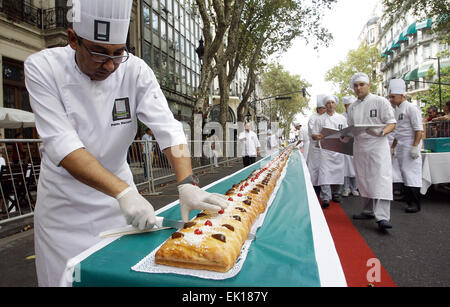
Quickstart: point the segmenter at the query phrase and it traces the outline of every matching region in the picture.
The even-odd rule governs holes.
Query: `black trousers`
[[[420,195],[420,188],[418,187],[410,187],[404,186],[404,189],[405,199],[409,207],[417,207],[419,210],[421,206]]]
[[[243,157],[243,166],[246,167],[256,162],[256,157],[244,156]]]

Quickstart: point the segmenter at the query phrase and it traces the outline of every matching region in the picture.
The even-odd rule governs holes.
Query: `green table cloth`
[[[132,271],[131,268],[171,236],[175,230],[171,229],[156,232],[125,236],[119,238],[90,255],[75,266],[74,278],[72,286],[76,287],[89,286],[204,286],[223,287],[250,286],[255,287],[292,286],[321,286],[320,276],[316,258],[311,224],[310,207],[308,203],[307,185],[305,181],[304,163],[298,150],[294,150],[286,166],[286,174],[272,203],[268,210],[263,225],[257,230],[257,239],[252,242],[246,259],[241,271],[235,277],[224,280],[211,280],[183,275],[145,273]],[[262,167],[270,160],[266,158],[206,188],[208,192],[224,193],[235,183],[244,179],[254,170]],[[181,219],[179,205],[163,208],[158,215],[173,219]],[[198,212],[191,212],[192,218]]]

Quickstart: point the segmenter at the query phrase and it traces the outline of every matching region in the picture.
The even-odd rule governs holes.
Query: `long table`
[[[441,153],[422,153],[422,186],[420,192],[424,195],[426,194],[429,187],[433,184],[437,184],[450,182],[450,152],[445,152]]]
[[[311,183],[305,160],[298,150],[294,150],[288,162],[285,176],[271,205],[268,210],[263,224],[256,233],[257,238],[251,245],[242,269],[235,277],[223,280],[213,280],[177,274],[153,274],[131,271],[132,267],[170,237],[175,230],[163,230],[156,232],[105,239],[98,244],[70,260],[60,285],[79,287],[86,286],[195,286],[231,287],[243,286],[262,287],[285,286],[346,286],[345,276],[328,227]],[[231,185],[244,179],[254,170],[262,167],[271,159],[269,157],[203,188],[210,192],[223,193],[229,189]],[[180,219],[179,202],[175,202],[157,211],[157,215],[173,219]],[[190,215],[196,215],[197,211]]]

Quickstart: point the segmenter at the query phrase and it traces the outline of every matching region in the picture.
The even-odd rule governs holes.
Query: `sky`
[[[299,39],[294,42],[291,48],[277,60],[288,71],[292,74],[299,75],[310,83],[312,87],[307,89],[308,93],[312,95],[310,103],[310,109],[305,116],[299,113],[296,117],[304,126],[316,105],[316,95],[321,94],[334,93],[333,83],[325,82],[325,78],[326,72],[341,61],[344,61],[348,52],[352,49],[356,49],[359,45],[358,38],[365,24],[372,16],[373,11],[376,5],[380,0],[338,0],[333,9],[325,14],[323,24],[333,35],[334,39],[329,45],[329,47],[320,47],[319,50],[314,50],[312,46]]]

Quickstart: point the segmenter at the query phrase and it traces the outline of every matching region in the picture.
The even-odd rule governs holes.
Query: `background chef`
[[[325,95],[317,95],[317,102],[316,113],[311,115],[308,121],[308,133],[310,140],[310,145],[308,151],[307,161],[307,165],[310,175],[312,184],[318,197],[320,193],[320,187],[318,181],[318,176],[320,164],[320,149],[317,145],[318,141],[313,139],[312,134],[314,129],[315,123],[319,116],[320,116],[326,112],[326,109],[323,100],[325,97]]]
[[[130,224],[139,228],[152,227],[155,222],[153,206],[137,192],[129,166],[126,161],[127,151],[137,131],[137,117],[152,130],[158,142],[174,169],[177,177],[182,218],[186,221],[192,208],[218,210],[226,206],[224,199],[199,189],[192,173],[190,158],[181,124],[174,119],[153,72],[142,60],[128,53],[126,43],[133,0],[80,0],[75,3],[73,29],[68,29],[68,47],[47,49],[32,55],[25,62],[26,85],[30,96],[30,103],[36,118],[36,127],[43,141],[43,152],[35,215],[35,246],[38,281],[40,286],[53,286],[58,285],[67,261],[99,241],[98,234],[105,230]]]
[[[364,201],[364,207],[362,213],[352,217],[355,219],[376,219],[380,230],[384,230],[392,227],[390,220],[390,204],[393,199],[392,186],[392,173],[391,154],[388,141],[386,135],[393,131],[396,123],[393,110],[389,102],[384,98],[370,93],[370,81],[368,76],[363,73],[357,73],[351,77],[350,85],[359,99],[351,105],[348,110],[348,126],[361,126],[354,129],[354,160],[357,184],[361,195]]]
[[[422,186],[422,162],[421,155],[422,137],[423,131],[422,118],[420,110],[412,104],[407,101],[405,96],[406,90],[406,85],[403,79],[391,79],[389,87],[389,99],[392,104],[396,106],[395,111],[395,116],[397,123],[394,132],[395,138],[393,142],[392,147],[396,153],[397,158],[404,186],[404,194],[408,207],[404,210],[408,213],[414,213],[420,211],[420,189]]]
[[[348,155],[344,155],[345,164],[344,177],[344,184],[343,189],[342,196],[347,197],[351,192],[355,196],[359,196],[355,175],[353,156]],[[342,100],[346,111],[342,114],[346,119],[348,118],[347,111],[351,104],[355,102],[357,98],[353,96],[345,96]]]
[[[318,178],[318,183],[321,189],[320,196],[322,203],[322,208],[327,208],[331,200],[340,202],[340,197],[342,186],[344,183],[344,172],[345,162],[343,154],[320,148],[320,158]],[[326,128],[334,130],[341,130],[347,127],[347,119],[342,115],[335,112],[336,106],[339,102],[339,98],[333,95],[327,95],[323,100],[327,111],[316,119],[312,134],[313,139],[320,142],[323,138],[322,129]]]

